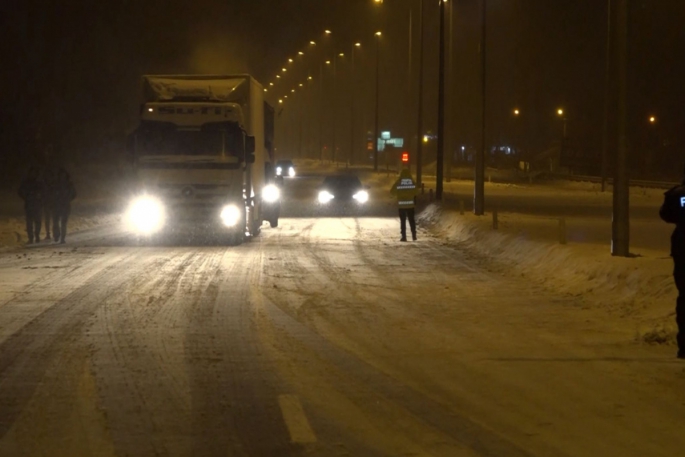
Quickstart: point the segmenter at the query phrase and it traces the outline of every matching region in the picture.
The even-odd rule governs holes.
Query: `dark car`
[[[276,165],[276,176],[281,176],[296,177],[296,171],[295,166],[291,160],[279,160]]]
[[[326,177],[319,188],[318,195],[318,202],[322,205],[352,203],[360,205],[366,204],[369,198],[368,187],[363,186],[358,177],[353,175],[336,175]]]

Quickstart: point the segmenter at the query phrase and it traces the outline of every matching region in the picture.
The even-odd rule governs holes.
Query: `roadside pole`
[[[485,148],[486,150],[486,35],[487,0],[481,0],[482,11],[481,50],[481,100],[482,108],[481,131],[481,142],[480,146],[476,152],[475,163],[474,192],[474,215],[484,215],[485,211],[484,192]]]
[[[436,200],[441,201],[443,193],[444,150],[445,138],[445,61],[444,57],[445,51],[444,29],[445,15],[445,0],[441,0],[440,4],[439,45],[439,73],[438,104],[438,132],[437,147],[436,170]]]
[[[611,251],[613,256],[629,257],[629,184],[626,159],[627,151],[627,71],[628,11],[627,0],[618,0],[616,16],[617,22],[617,33],[616,42],[618,106],[617,132],[618,140],[614,177],[613,200],[612,243]]]

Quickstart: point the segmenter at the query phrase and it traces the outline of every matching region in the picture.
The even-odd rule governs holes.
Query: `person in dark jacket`
[[[677,341],[678,347],[677,357],[681,359],[685,359],[685,179],[682,184],[669,189],[664,195],[664,201],[660,209],[660,217],[666,222],[675,224],[675,228],[671,236],[671,253],[674,263],[673,275],[678,294],[676,305],[676,323],[678,327]]]
[[[54,219],[53,214],[55,204],[53,200],[55,182],[57,175],[57,169],[53,166],[49,165],[43,169],[42,180],[45,191],[45,195],[43,205],[43,217],[46,234],[46,239],[52,239],[51,232]]]
[[[69,175],[64,169],[59,169],[55,180],[51,198],[53,199],[53,231],[54,241],[64,244],[67,232],[67,225],[71,207],[71,202],[76,198],[76,192]]]
[[[401,242],[407,242],[406,231],[406,223],[408,218],[413,241],[417,240],[415,217],[415,199],[418,194],[418,189],[409,169],[404,168],[400,171],[400,175],[391,188],[389,193],[396,197],[399,211],[401,235]]]
[[[27,175],[21,183],[18,192],[19,196],[24,200],[24,204],[26,223],[26,229],[29,244],[40,241],[40,237],[43,205],[44,201],[45,191],[43,184],[39,178],[39,169],[36,167],[31,167],[28,172]]]

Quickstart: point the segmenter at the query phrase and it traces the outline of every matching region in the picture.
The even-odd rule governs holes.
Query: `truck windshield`
[[[159,127],[148,127],[139,129],[136,133],[136,155],[143,156],[177,155],[196,156],[233,156],[240,157],[243,149],[243,132],[239,129],[213,129],[179,130],[173,127]]]

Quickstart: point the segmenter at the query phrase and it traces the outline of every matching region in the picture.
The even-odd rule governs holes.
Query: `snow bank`
[[[608,245],[573,243],[564,245],[536,237],[492,229],[492,216],[478,217],[469,214],[461,215],[456,211],[446,209],[436,204],[429,204],[419,216],[419,223],[428,227],[437,235],[477,256],[486,260],[491,268],[499,272],[526,280],[567,296],[577,297],[580,305],[587,308],[604,309],[624,325],[633,326],[638,340],[654,343],[674,343],[675,327],[673,322],[676,291],[671,277],[672,261],[663,251],[641,250],[639,256],[629,258],[611,257]],[[555,227],[550,224],[550,229],[554,234]]]

